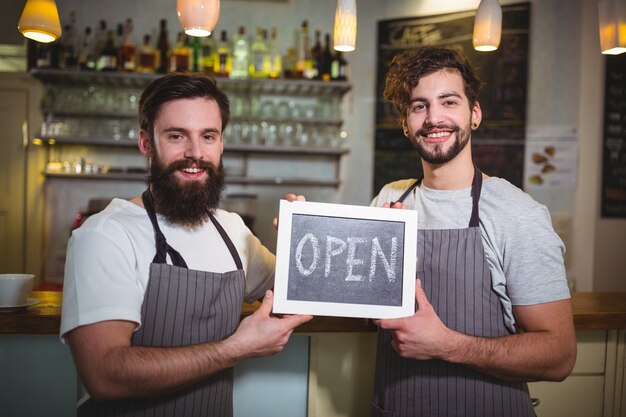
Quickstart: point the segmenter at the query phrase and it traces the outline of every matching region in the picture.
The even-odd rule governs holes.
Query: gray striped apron
[[[144,205],[153,225],[156,239],[156,254],[150,267],[150,275],[141,310],[142,326],[132,335],[132,346],[178,347],[222,340],[233,334],[240,320],[244,292],[244,273],[241,260],[231,240],[212,214],[210,218],[227,246],[237,266],[236,270],[223,273],[189,270],[181,255],[168,244],[158,225],[150,192],[146,191],[142,196]],[[233,415],[232,389],[233,385],[233,368],[227,368],[195,384],[171,393],[147,398],[134,398],[116,401],[98,402],[89,399],[78,408],[78,416],[169,416],[175,417],[198,416],[224,417]],[[173,265],[167,264],[166,257],[169,253]]]
[[[491,417],[512,417],[535,416],[526,383],[502,381],[475,371],[465,366],[438,360],[413,360],[400,357],[390,344],[392,335],[390,331],[379,329],[377,350],[375,395],[372,407],[372,416],[399,417]],[[454,330],[470,335],[492,338],[509,335],[510,331],[505,326],[503,308],[497,295],[492,288],[491,274],[485,256],[479,224],[478,208],[482,183],[482,174],[476,166],[472,188],[473,207],[468,229],[418,230],[418,260],[417,275],[421,280],[426,296],[445,325]],[[402,201],[422,180],[415,182],[398,201]]]

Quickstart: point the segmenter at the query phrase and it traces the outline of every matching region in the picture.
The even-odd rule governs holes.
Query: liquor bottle
[[[270,68],[270,58],[266,38],[267,32],[260,28],[257,28],[256,35],[251,47],[252,54],[252,58],[250,66],[250,76],[253,78],[266,78],[269,76]]]
[[[228,42],[227,35],[227,31],[223,30],[222,29],[219,42],[217,44],[217,52],[215,55],[214,70],[215,76],[223,76],[228,77],[230,73],[231,69],[232,61],[231,50]]]
[[[347,61],[343,57],[342,51],[338,51],[335,55],[333,60],[331,63],[331,79],[340,81],[343,80],[347,80],[348,77],[347,72],[348,70],[347,65]]]
[[[97,69],[103,71],[116,71],[117,67],[117,60],[118,52],[115,46],[115,35],[113,31],[109,30],[107,34],[107,40],[99,58],[97,65]]]
[[[50,44],[37,42],[36,47],[36,64],[35,64],[37,68],[51,68],[51,51]]]
[[[334,55],[330,45],[330,34],[326,32],[325,37],[325,42],[320,59],[320,77],[323,81],[327,81],[331,80],[331,65],[334,58]]]
[[[298,78],[298,74],[296,72],[296,48],[288,48],[288,49],[283,59],[283,74],[285,78],[293,79]],[[301,73],[300,76],[301,79]]]
[[[321,79],[321,61],[322,51],[321,38],[321,34],[320,30],[315,30],[315,41],[313,46],[311,49],[312,71],[311,73],[313,79]]]
[[[233,79],[247,79],[249,74],[249,63],[250,59],[249,42],[248,38],[245,33],[245,27],[240,25],[238,33],[233,39],[232,45],[232,65],[229,77]]]
[[[123,27],[123,40],[119,48],[119,58],[118,56],[119,67],[121,71],[130,72],[134,72],[136,68],[136,49],[133,37],[133,22],[132,18],[127,18]]]
[[[94,53],[94,39],[92,35],[92,31],[90,26],[86,26],[83,36],[80,42],[79,59],[78,58],[79,66],[80,70],[92,70],[96,69],[96,59]]]
[[[214,66],[217,53],[217,46],[212,32],[209,36],[204,37],[200,39],[201,43],[200,66],[199,70],[206,74],[214,74]]]
[[[168,72],[180,72],[189,71],[191,66],[191,57],[192,53],[186,43],[185,34],[181,31],[177,33],[177,38],[176,47],[172,51],[170,55]]]
[[[277,40],[277,32],[276,27],[272,27],[271,35],[268,47],[268,50],[270,62],[269,77],[272,78],[280,78],[282,75],[282,55],[281,55]]]
[[[68,22],[64,27],[63,35],[60,39],[60,64],[61,68],[72,69],[78,69],[78,60],[79,38],[76,27],[76,15],[74,11],[70,11]]]
[[[298,37],[298,41],[296,51],[297,54],[296,59],[295,78],[307,78],[311,76],[312,63],[308,29],[308,20],[303,20]]]
[[[94,56],[99,57],[101,53],[105,46],[107,39],[108,35],[107,24],[105,20],[100,20],[98,27],[94,34]]]
[[[186,44],[190,52],[190,71],[197,72],[201,71],[202,49],[201,40],[199,37],[195,37],[185,35],[186,40]]]
[[[143,39],[143,43],[139,50],[138,57],[137,68],[137,72],[150,74],[155,72],[157,67],[157,53],[155,49],[151,44],[151,37],[149,34],[145,34]]]
[[[164,74],[168,72],[168,66],[170,46],[169,41],[169,37],[167,27],[167,19],[160,19],[160,27],[159,34],[157,42],[157,47],[159,58],[159,65],[157,69],[158,73]]]

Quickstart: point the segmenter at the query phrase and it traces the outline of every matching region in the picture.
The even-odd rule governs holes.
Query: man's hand
[[[408,206],[405,204],[401,202],[396,202],[398,201],[394,202],[387,202],[382,205],[382,208],[386,208],[403,209],[408,209]]]
[[[271,316],[273,304],[273,292],[268,289],[259,309],[242,321],[234,334],[228,338],[225,342],[233,345],[239,356],[244,357],[256,357],[272,355],[281,351],[295,328],[302,324],[311,320],[314,316],[306,315],[286,315],[281,317]]]
[[[373,320],[375,324],[380,328],[392,331],[392,347],[403,357],[424,360],[439,358],[442,350],[450,339],[450,335],[454,332],[445,326],[439,318],[427,298],[421,286],[421,281],[417,279],[415,296],[418,308],[414,315],[396,319]]]
[[[303,195],[299,195],[291,193],[283,195],[282,200],[293,201],[306,201],[305,197]],[[273,224],[276,230],[278,229],[278,217],[274,217]]]

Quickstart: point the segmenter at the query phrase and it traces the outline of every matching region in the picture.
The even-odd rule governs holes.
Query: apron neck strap
[[[172,261],[173,265],[178,267],[187,268],[186,263],[178,251],[177,251],[168,244],[165,237],[159,227],[154,206],[152,195],[149,187],[142,195],[142,199],[144,206],[151,221],[155,235],[156,253],[152,262],[158,264],[167,264],[166,255],[169,254]]]
[[[215,218],[213,214],[209,212],[210,219],[214,225],[221,236],[223,240],[227,246],[230,253],[236,265],[237,269],[243,269],[242,261],[234,245],[228,235],[223,228]]]
[[[475,163],[474,166],[474,173],[471,192],[472,200],[472,212],[469,224],[469,227],[479,227],[479,212],[478,214],[480,196],[482,187],[482,173]],[[423,175],[420,179],[414,181],[411,185],[401,196],[397,201],[389,203],[392,207],[397,202],[403,202],[406,198],[416,187],[420,185],[423,179]]]

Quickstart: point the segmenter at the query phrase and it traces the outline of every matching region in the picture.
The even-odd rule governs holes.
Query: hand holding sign
[[[234,334],[228,339],[228,343],[232,344],[235,356],[256,357],[267,356],[281,351],[295,328],[304,323],[310,321],[313,317],[309,315],[288,315],[281,317],[274,317],[270,315],[273,304],[273,295],[272,291],[268,290],[263,298],[261,306],[251,315],[247,317],[242,321]]]
[[[393,334],[391,344],[401,357],[422,360],[441,358],[441,355],[454,340],[451,336],[454,332],[445,326],[436,313],[427,298],[421,285],[421,281],[416,279],[415,297],[417,305],[417,310],[412,316],[395,319],[373,320],[374,324],[382,329],[391,330]]]

